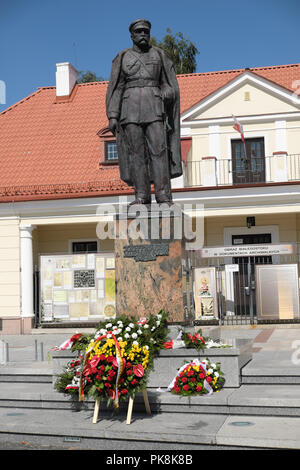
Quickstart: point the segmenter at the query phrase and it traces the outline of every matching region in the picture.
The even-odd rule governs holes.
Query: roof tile
[[[43,87],[4,111],[0,115],[1,168],[0,177],[0,201],[60,197],[76,197],[76,194],[93,195],[133,191],[120,180],[118,166],[99,168],[100,158],[100,142],[97,134],[99,130],[107,126],[105,107],[105,99],[107,82],[96,82],[77,85],[71,100],[58,102],[55,93],[55,87]],[[244,69],[204,73],[178,75],[181,98],[181,112],[185,111],[245,71]],[[293,92],[293,82],[300,79],[300,63],[280,66],[253,68],[249,70]]]

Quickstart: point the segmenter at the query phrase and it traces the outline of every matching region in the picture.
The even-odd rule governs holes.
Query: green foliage
[[[203,337],[202,334],[202,330],[200,329],[193,335],[189,333],[188,333],[181,329],[181,338],[184,342],[186,348],[191,348],[199,350],[204,350],[206,346],[206,342],[210,339],[207,337]]]
[[[89,70],[85,71],[81,71],[79,74],[79,76],[77,82],[80,83],[94,82],[101,81],[99,82],[106,80],[101,76],[95,76],[97,75],[93,72]]]
[[[156,46],[164,50],[173,62],[176,74],[181,74],[194,73],[196,70],[196,56],[199,52],[195,44],[188,39],[184,37],[181,32],[173,34],[170,28],[168,28],[167,33],[161,41],[159,41],[154,37],[151,38],[150,43],[151,45]]]

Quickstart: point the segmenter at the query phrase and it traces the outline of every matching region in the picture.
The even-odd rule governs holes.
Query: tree
[[[196,56],[199,52],[196,46],[189,39],[185,38],[181,32],[177,33],[174,36],[170,28],[167,28],[167,33],[163,39],[159,41],[153,36],[150,41],[151,45],[159,47],[165,51],[173,61],[174,66],[176,74],[180,74],[193,73],[196,71]]]
[[[79,74],[79,76],[77,82],[79,83],[83,83],[100,81],[104,81],[105,79],[102,77],[97,77],[95,73],[89,70],[84,72],[82,70]]]

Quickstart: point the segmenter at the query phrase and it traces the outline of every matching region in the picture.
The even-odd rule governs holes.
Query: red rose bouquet
[[[185,396],[209,394],[219,390],[223,387],[225,380],[223,376],[224,375],[220,368],[220,363],[215,364],[210,362],[208,359],[201,361],[195,359],[195,360],[183,366],[173,380],[168,389],[170,391],[174,394]]]

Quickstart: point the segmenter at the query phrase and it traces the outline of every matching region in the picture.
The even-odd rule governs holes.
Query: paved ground
[[[24,448],[28,450],[47,449],[81,449],[126,450],[134,452],[138,450],[167,450],[171,451],[205,449],[248,448],[300,449],[300,418],[296,417],[239,415],[235,416],[205,414],[161,413],[150,416],[134,413],[130,426],[126,425],[126,413],[121,413],[117,416],[111,416],[111,412],[100,413],[98,424],[92,424],[92,410],[78,412],[63,410],[0,408],[0,448],[20,450]],[[294,326],[259,328],[225,328],[221,330],[221,338],[249,338],[253,340],[253,360],[245,366],[251,371],[263,370],[267,373],[280,373],[287,370],[292,374],[300,376],[300,329]],[[55,331],[49,332],[34,330],[33,334],[24,336],[1,336],[0,340],[9,342],[9,367],[13,369],[27,364],[31,367],[49,368],[47,353],[52,347],[60,344],[75,331]],[[299,386],[282,388],[288,399],[293,399],[293,393],[298,393],[294,398],[298,400]],[[44,359],[41,363],[40,343],[43,343]],[[249,401],[254,390],[255,385],[249,385]],[[35,341],[37,341],[38,361],[35,361],[36,355]],[[261,399],[268,401],[268,394]],[[272,395],[270,387],[267,393]]]

